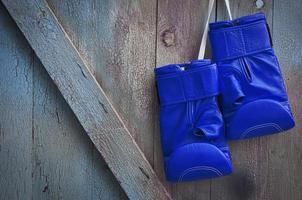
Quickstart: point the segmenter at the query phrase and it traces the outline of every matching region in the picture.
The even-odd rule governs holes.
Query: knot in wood
[[[166,47],[175,46],[176,37],[175,34],[175,28],[172,28],[168,29],[164,31],[163,32],[161,36],[162,37],[162,41]]]

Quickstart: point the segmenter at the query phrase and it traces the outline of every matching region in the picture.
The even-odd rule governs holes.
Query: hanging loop
[[[200,48],[198,56],[198,59],[204,59],[206,45],[207,41],[208,31],[210,17],[212,12],[215,0],[209,0],[208,13],[204,30],[202,37]],[[224,0],[227,9],[228,15],[230,20],[232,20],[232,18],[230,6],[229,0]]]

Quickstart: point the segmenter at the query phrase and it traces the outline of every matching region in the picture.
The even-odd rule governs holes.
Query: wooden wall
[[[235,170],[231,176],[217,179],[189,183],[171,184],[164,181],[163,166],[160,143],[158,105],[154,82],[153,69],[157,66],[178,62],[184,62],[197,57],[207,9],[207,0],[116,0],[88,1],[78,0],[47,0],[50,6],[86,62],[109,97],[128,128],[165,185],[175,199],[197,199],[210,200],[227,199],[231,200],[252,199],[283,199],[298,200],[302,199],[302,108],[301,100],[302,96],[302,33],[302,1],[265,0],[263,7],[254,0],[231,0],[232,14],[236,17],[260,11],[265,12],[272,32],[275,51],[279,58],[297,124],[295,129],[282,134],[230,143]],[[0,4],[0,199],[127,199],[125,194],[82,128],[10,16],[2,4]],[[224,2],[219,0],[211,17],[213,21],[227,18]]]

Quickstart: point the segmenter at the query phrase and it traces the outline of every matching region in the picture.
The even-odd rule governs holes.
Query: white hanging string
[[[199,52],[198,59],[204,59],[205,52],[207,40],[208,32],[209,22],[215,0],[209,0],[208,13],[204,30],[202,37],[200,48]],[[232,18],[230,6],[229,0],[225,0],[225,5],[226,5],[230,21]]]
[[[206,45],[208,32],[208,27],[210,18],[214,3],[215,0],[209,0],[208,13],[205,26],[204,31],[202,37],[200,48],[199,52],[198,59],[204,59]]]
[[[229,17],[230,20],[232,20],[232,16],[230,7],[230,3],[229,0],[225,0],[225,5],[226,5]]]

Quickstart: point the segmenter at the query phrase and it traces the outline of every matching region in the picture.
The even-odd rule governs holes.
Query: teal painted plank
[[[34,115],[33,122],[34,126],[33,149],[33,199],[100,199],[120,199],[126,195],[118,191],[120,187],[109,169],[102,158],[96,155],[94,146],[54,84],[38,59],[34,56]]]
[[[0,199],[31,199],[32,191],[32,165],[31,161],[32,143],[32,123],[33,87],[32,59],[33,51],[29,47],[22,34],[17,29],[17,27],[2,4],[0,2]]]

